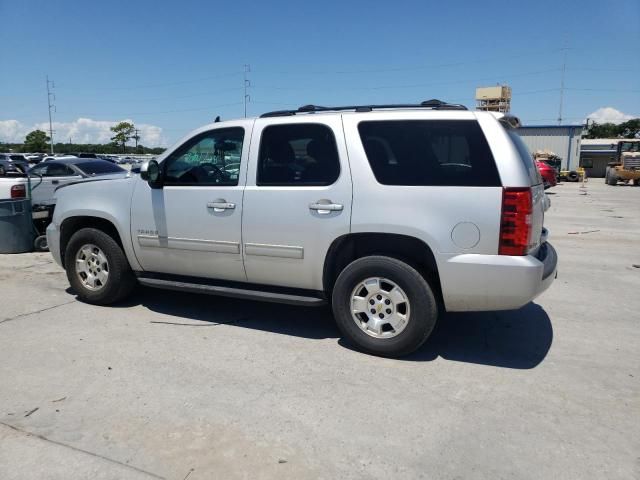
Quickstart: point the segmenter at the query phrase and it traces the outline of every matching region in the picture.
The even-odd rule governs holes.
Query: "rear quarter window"
[[[542,183],[542,178],[537,168],[532,154],[520,136],[513,129],[506,129],[507,133],[513,142],[527,171],[530,179],[531,185],[537,185]]]
[[[478,123],[474,120],[391,120],[389,121],[363,121],[358,126],[360,137],[368,160],[377,181],[385,185],[433,186],[501,186],[499,175],[490,148]]]
[[[87,175],[98,175],[124,172],[125,170],[114,164],[108,161],[104,160],[97,160],[93,161],[81,162],[76,163],[76,167],[77,167]]]

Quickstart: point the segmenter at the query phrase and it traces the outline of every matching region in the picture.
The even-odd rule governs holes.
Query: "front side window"
[[[362,121],[358,127],[363,146],[373,172],[378,182],[385,185],[431,186],[501,186],[500,178],[489,146],[477,122],[469,120],[392,120],[390,121]]]
[[[220,129],[203,133],[190,140],[169,156],[164,163],[164,185],[200,185],[223,186],[234,186],[238,185],[244,135],[244,129],[240,127]]]
[[[290,124],[268,126],[263,131],[260,146],[257,176],[257,186],[324,186],[333,184],[338,178],[340,171],[339,157],[333,132],[328,126],[320,124]]]

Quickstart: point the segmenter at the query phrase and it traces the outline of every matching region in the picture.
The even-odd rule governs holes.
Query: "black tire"
[[[88,303],[100,305],[108,305],[124,299],[132,292],[136,284],[136,280],[125,255],[118,243],[110,236],[102,231],[92,228],[83,228],[73,234],[65,250],[65,268],[69,282],[80,300]],[[104,285],[97,290],[91,290],[84,286],[76,272],[76,254],[85,244],[93,244],[103,251],[108,261],[108,278]]]
[[[613,186],[617,185],[618,181],[617,176],[615,173],[615,169],[614,168],[610,168],[607,173],[606,182],[609,185]]]
[[[567,180],[571,182],[578,182],[580,178],[579,174],[575,171],[570,171],[567,176]]]
[[[34,250],[38,252],[48,252],[49,250],[47,239],[46,235],[41,235],[37,237],[36,237],[34,241]]]
[[[434,329],[438,315],[437,304],[432,289],[420,273],[408,264],[393,258],[382,256],[370,256],[355,260],[344,269],[337,278],[332,294],[332,308],[337,324],[345,338],[358,349],[371,354],[389,357],[400,357],[412,353],[425,342]],[[392,281],[404,291],[410,305],[410,311],[408,323],[400,333],[390,338],[376,338],[366,333],[358,326],[351,313],[351,294],[359,283],[371,277],[380,277]]]
[[[640,186],[640,179],[635,179],[633,182],[634,186]]]

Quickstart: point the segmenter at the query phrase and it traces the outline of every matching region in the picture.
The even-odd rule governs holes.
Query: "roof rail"
[[[310,113],[352,110],[358,112],[370,112],[379,109],[408,109],[425,108],[435,110],[468,110],[464,105],[447,103],[436,99],[432,99],[416,104],[391,104],[357,105],[347,106],[327,107],[309,104],[302,106],[295,110],[283,110],[268,112],[261,115],[260,118],[284,116],[291,116],[302,113]]]

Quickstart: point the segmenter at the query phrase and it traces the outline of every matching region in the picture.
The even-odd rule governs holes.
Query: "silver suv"
[[[468,110],[460,105],[430,101],[415,105],[380,105],[328,108],[309,105],[296,110],[267,113],[258,118],[218,122],[196,130],[157,159],[143,165],[139,176],[100,182],[86,182],[58,188],[54,219],[47,232],[53,258],[66,269],[70,284],[84,302],[111,305],[129,295],[137,283],[154,287],[312,306],[330,303],[339,328],[348,340],[363,351],[386,356],[403,356],[417,349],[431,334],[439,312],[517,309],[544,291],[556,276],[557,258],[543,227],[545,204],[543,183],[529,152],[516,134],[517,118]]]

